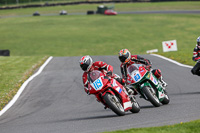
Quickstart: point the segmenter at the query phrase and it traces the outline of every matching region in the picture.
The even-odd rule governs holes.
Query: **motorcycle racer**
[[[200,76],[200,35],[197,39],[197,43],[195,48],[194,48],[192,60],[197,62],[195,66],[193,67],[191,71],[192,73],[192,74]]]
[[[161,71],[160,69],[155,69],[151,70],[152,64],[150,61],[151,60],[145,59],[142,57],[138,55],[131,55],[131,54],[128,49],[122,49],[121,51],[120,49],[119,55],[119,59],[121,62],[120,68],[121,68],[122,77],[126,80],[127,80],[127,69],[129,65],[130,67],[130,65],[135,63],[138,64],[144,64],[146,69],[149,71],[153,71],[152,72],[162,84],[162,85],[164,88],[168,85],[167,84],[162,78]]]
[[[87,94],[89,94],[88,85],[88,73],[94,70],[98,70],[110,77],[113,78],[115,78],[120,84],[124,85],[125,83],[125,81],[117,75],[115,74],[113,74],[113,67],[110,65],[109,65],[102,61],[99,61],[93,62],[92,58],[88,55],[81,57],[80,62],[79,60],[80,66],[81,68],[84,72],[82,76],[83,83],[84,85],[84,89]],[[130,89],[125,87],[128,93],[131,94],[134,92]]]

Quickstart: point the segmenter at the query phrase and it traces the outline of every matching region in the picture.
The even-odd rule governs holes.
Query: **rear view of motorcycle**
[[[200,59],[198,60],[197,61],[195,65],[192,69],[191,71],[193,75],[197,75],[200,76]]]
[[[127,77],[128,86],[135,89],[140,93],[141,97],[150,102],[156,107],[162,106],[160,105],[162,104],[168,104],[170,100],[166,90],[167,89],[163,87],[159,80],[155,77],[151,71],[147,71],[143,65],[141,64],[133,64],[128,67],[127,71],[128,79]]]
[[[110,78],[100,71],[96,70],[93,71],[88,73],[88,78],[89,82],[88,86],[89,90],[89,93],[95,95],[97,99],[97,101],[101,102],[105,107],[105,108],[109,108],[118,115],[121,116],[125,115],[125,112],[130,111],[133,113],[137,113],[140,111],[140,107],[134,96],[129,96],[125,88],[118,82],[113,78]]]

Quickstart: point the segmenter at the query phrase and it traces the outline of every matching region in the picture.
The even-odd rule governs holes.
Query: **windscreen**
[[[129,66],[127,71],[129,72],[127,73],[132,73],[133,71],[138,70],[141,65],[142,67],[142,64],[133,64]]]
[[[102,72],[95,70],[91,72],[89,72],[88,77],[89,75],[88,79],[92,82],[93,82],[100,77],[100,73]]]

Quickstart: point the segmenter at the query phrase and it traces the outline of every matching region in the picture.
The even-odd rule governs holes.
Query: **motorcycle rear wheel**
[[[150,102],[156,107],[157,107],[161,106],[161,104],[155,93],[154,93],[150,91],[150,87],[149,87],[146,86],[142,88],[142,90],[145,95]]]
[[[109,108],[119,116],[124,116],[125,114],[125,113],[124,109],[119,100],[116,96],[109,93],[106,93],[103,97],[104,100]]]

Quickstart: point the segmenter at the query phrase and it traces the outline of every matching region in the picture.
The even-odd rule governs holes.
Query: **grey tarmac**
[[[192,75],[189,68],[184,68],[170,62],[154,56],[148,55],[140,55],[153,61],[153,68],[157,68],[161,69],[164,79],[169,84],[167,89],[171,100],[169,104],[159,107],[155,107],[149,102],[136,96],[141,108],[140,112],[136,114],[132,114],[131,112],[127,112],[125,116],[120,117],[108,109],[105,110],[103,105],[97,102],[93,95],[87,95],[84,91],[82,81],[82,69],[81,71],[78,60],[82,57],[54,57],[45,68],[42,73],[29,83],[18,100],[16,102],[7,112],[0,117],[0,132],[3,133],[81,133],[90,133],[108,131],[118,130],[143,127],[150,127],[175,124],[182,122],[187,122],[193,120],[200,119],[200,89],[199,85],[200,77]],[[120,63],[117,56],[92,56],[94,61],[103,61],[113,66],[114,68],[114,73],[121,75],[120,72]]]

